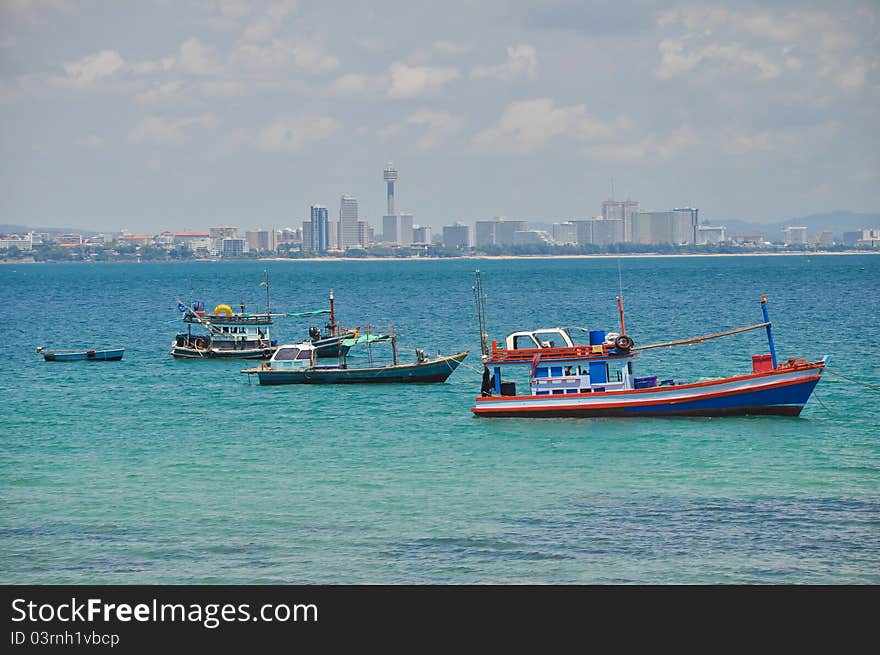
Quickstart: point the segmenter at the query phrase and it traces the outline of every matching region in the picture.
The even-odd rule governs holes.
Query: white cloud
[[[447,83],[460,77],[460,73],[457,68],[446,67],[409,66],[401,63],[393,63],[390,70],[391,82],[389,90],[389,97],[401,99],[412,98],[430,94],[438,91]]]
[[[411,114],[405,121],[409,124],[425,128],[425,132],[417,142],[417,146],[424,150],[433,148],[454,133],[459,131],[464,123],[462,118],[446,112],[422,108]]]
[[[779,64],[775,63],[765,54],[758,50],[747,48],[738,44],[711,44],[701,47],[686,49],[686,41],[679,39],[666,39],[659,43],[660,63],[656,75],[661,79],[669,79],[692,70],[702,63],[713,60],[725,63],[735,68],[743,68],[757,71],[759,79],[765,80],[777,77],[787,68],[798,68],[801,62],[790,57]]]
[[[241,44],[232,52],[231,59],[232,63],[251,71],[266,73],[271,73],[296,67],[310,74],[318,74],[330,72],[338,68],[339,62],[336,57],[325,53],[316,46],[308,43],[297,43],[276,39],[265,45],[249,44]]]
[[[93,87],[102,81],[113,76],[122,69],[125,63],[120,54],[114,50],[102,50],[102,51],[89,55],[77,61],[65,63],[63,67],[67,76],[63,81],[68,84],[80,88],[86,88]]]
[[[206,128],[214,128],[217,124],[217,120],[211,113],[198,116],[177,118],[168,118],[153,115],[144,117],[138,125],[128,134],[128,141],[135,143],[141,143],[152,142],[162,144],[174,144],[183,142],[188,136],[187,132],[189,128],[197,127]]]
[[[528,153],[538,150],[548,145],[553,139],[563,136],[582,142],[607,138],[611,132],[608,126],[588,115],[583,104],[566,107],[555,107],[551,99],[543,98],[531,100],[514,102],[508,105],[496,124],[478,133],[473,140],[473,144],[481,148],[502,151]]]
[[[326,139],[338,129],[339,125],[335,119],[325,116],[298,116],[277,119],[271,124],[260,130],[257,139],[257,144],[261,149],[269,151],[296,151],[300,150],[309,143]]]
[[[504,80],[510,80],[522,77],[529,79],[535,79],[537,72],[537,54],[534,46],[526,44],[507,47],[507,61],[502,65],[478,67],[471,72],[471,77],[478,79],[492,77]]]
[[[338,78],[331,84],[329,89],[332,94],[339,95],[365,95],[376,92],[383,91],[388,88],[389,80],[387,76],[383,75],[372,75],[352,73],[348,73]]]
[[[135,101],[141,105],[155,105],[160,104],[178,97],[184,88],[184,83],[179,80],[158,84],[145,91],[138,93],[135,97]]]
[[[180,52],[176,63],[178,68],[185,73],[197,76],[207,76],[216,75],[223,71],[213,48],[204,44],[196,38],[190,38],[181,45]]]

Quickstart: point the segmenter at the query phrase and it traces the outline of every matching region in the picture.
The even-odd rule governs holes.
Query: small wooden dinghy
[[[59,350],[47,351],[42,347],[38,347],[37,354],[43,355],[45,361],[120,361],[123,357],[124,349],[92,350]]]

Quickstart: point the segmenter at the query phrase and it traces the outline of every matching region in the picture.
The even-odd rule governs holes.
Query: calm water
[[[167,353],[179,319],[176,299],[195,296],[208,302],[262,308],[262,264],[0,265],[0,290],[7,346],[0,371],[0,583],[880,583],[880,394],[826,374],[800,418],[491,420],[474,418],[469,410],[479,386],[479,374],[462,366],[443,386],[259,387],[238,373],[242,362],[174,361]],[[322,308],[330,286],[335,288],[340,319],[346,325],[395,325],[407,355],[416,347],[447,353],[470,347],[470,366],[479,363],[472,290],[474,267],[484,270],[490,334],[499,340],[516,329],[563,325],[609,328],[616,326],[617,260],[580,260],[269,263],[273,307],[291,312]],[[830,369],[880,386],[880,256],[794,257],[624,259],[622,265],[628,331],[641,343],[694,336],[760,321],[759,294],[768,293],[779,356],[830,357]],[[699,345],[644,354],[638,371],[689,380],[748,371],[750,354],[767,351],[761,332],[752,332]],[[121,363],[47,363],[33,353],[36,347],[126,346]],[[286,318],[272,334],[284,340],[304,336],[310,323]]]

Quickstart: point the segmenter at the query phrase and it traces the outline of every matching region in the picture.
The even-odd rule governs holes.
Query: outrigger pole
[[[766,326],[766,330],[770,352],[772,360],[772,364],[774,371],[777,367],[777,359],[773,337],[772,332],[772,325],[770,321],[767,306],[767,299],[766,295],[761,295],[761,305],[763,316]]]

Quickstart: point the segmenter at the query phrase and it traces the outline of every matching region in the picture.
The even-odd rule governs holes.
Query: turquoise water
[[[335,287],[340,320],[347,325],[396,325],[406,355],[416,347],[447,353],[470,347],[469,365],[479,365],[472,285],[476,266],[484,271],[490,335],[500,340],[513,330],[562,325],[615,328],[618,269],[616,259],[573,260],[212,263],[0,266],[0,289],[7,345],[0,375],[0,583],[880,583],[880,393],[826,374],[801,417],[625,419],[476,419],[469,411],[480,384],[478,373],[462,366],[445,385],[320,387],[249,385],[240,362],[174,361],[167,353],[179,319],[176,299],[195,296],[214,304],[263,306],[262,270],[269,266],[273,307],[295,312],[323,307],[329,287]],[[768,293],[778,352],[816,359],[829,353],[831,369],[880,387],[880,326],[876,301],[880,287],[880,257],[870,256],[623,259],[621,266],[629,332],[639,344],[690,336],[760,322],[759,296]],[[750,371],[750,354],[767,351],[761,331],[643,355],[638,372],[689,380]],[[125,360],[118,363],[47,363],[33,353],[36,347],[126,346]],[[272,335],[285,341],[304,336],[309,323],[287,318]]]

